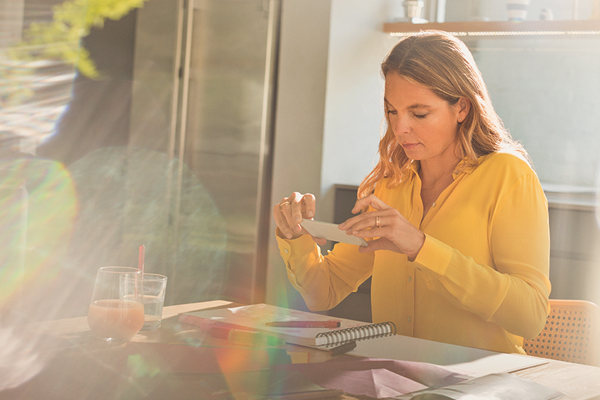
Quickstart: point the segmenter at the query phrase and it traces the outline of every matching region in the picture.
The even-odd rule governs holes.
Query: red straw
[[[144,268],[144,262],[145,246],[143,245],[142,244],[139,248],[138,268],[141,272],[143,278]]]
[[[143,284],[144,266],[145,248],[144,244],[139,247],[138,268],[138,269],[141,273],[141,278],[142,290],[141,289],[142,296],[142,300],[143,298]],[[137,279],[136,281],[135,290],[135,295],[137,299]]]

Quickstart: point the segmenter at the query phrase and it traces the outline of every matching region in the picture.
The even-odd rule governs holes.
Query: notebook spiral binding
[[[336,346],[350,341],[372,339],[396,334],[396,325],[392,322],[386,322],[384,323],[379,323],[359,326],[329,331],[325,332],[321,332],[316,335],[316,345],[325,347]]]

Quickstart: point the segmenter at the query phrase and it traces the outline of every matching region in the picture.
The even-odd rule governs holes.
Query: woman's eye
[[[419,119],[423,119],[428,115],[426,114],[414,114],[415,117]]]
[[[389,110],[386,112],[390,115],[396,115],[397,113],[397,111],[395,110]]]

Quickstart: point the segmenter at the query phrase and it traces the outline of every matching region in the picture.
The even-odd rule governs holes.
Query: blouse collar
[[[469,174],[473,172],[490,154],[478,157],[477,160],[473,161],[465,157],[458,163],[454,170],[453,177],[455,179],[462,173]],[[420,167],[420,161],[416,160],[411,160],[408,168],[413,174],[418,174]]]

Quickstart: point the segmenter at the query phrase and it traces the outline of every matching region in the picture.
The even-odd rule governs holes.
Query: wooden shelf
[[[403,36],[418,32],[422,30],[433,29],[446,31],[455,34],[456,36],[489,37],[534,36],[587,36],[589,35],[600,36],[600,20],[565,20],[563,21],[524,21],[520,22],[500,21],[474,21],[458,22],[428,23],[418,24],[402,22],[384,23],[383,31],[392,35]]]

